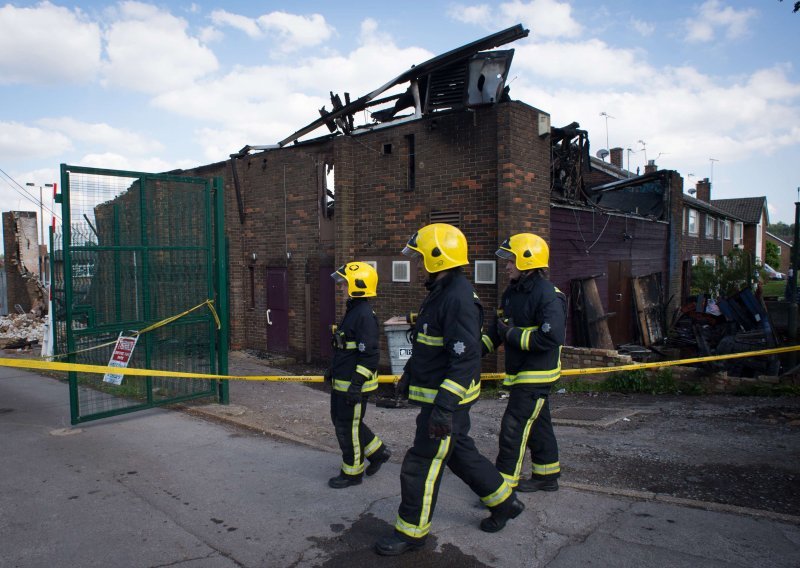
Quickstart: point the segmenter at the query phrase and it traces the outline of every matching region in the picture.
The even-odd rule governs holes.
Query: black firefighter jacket
[[[502,312],[498,317],[506,318],[512,329],[508,332],[505,342],[505,386],[523,385],[549,388],[561,376],[560,352],[565,340],[566,310],[566,296],[538,272],[525,274],[516,281],[512,281],[504,292],[501,300]],[[503,341],[493,325],[482,338],[485,350],[492,353]]]
[[[377,370],[379,359],[379,329],[377,319],[370,305],[369,301],[365,298],[349,298],[347,304],[346,313],[336,331],[344,335],[341,349],[334,346],[334,353],[332,367],[333,390],[347,392],[351,382],[362,385],[361,391],[364,393],[376,390],[378,385]]]
[[[405,367],[409,384],[409,400],[417,404],[435,404],[450,411],[472,404],[480,395],[480,375],[482,308],[471,284],[458,268],[427,285],[430,292],[421,305],[413,331],[413,348],[412,355]]]

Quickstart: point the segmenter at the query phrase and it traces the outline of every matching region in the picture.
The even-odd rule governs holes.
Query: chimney
[[[658,169],[655,163],[655,160],[648,160],[648,162],[646,166],[645,167],[645,174],[654,173],[658,170]]]
[[[696,198],[701,201],[708,203],[710,203],[710,185],[709,178],[705,178],[696,182]]]
[[[620,147],[610,148],[610,160],[611,164],[623,170],[623,148]]]

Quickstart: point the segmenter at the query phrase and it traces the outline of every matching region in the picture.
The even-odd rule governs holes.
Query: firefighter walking
[[[375,546],[377,554],[391,556],[422,547],[429,532],[444,468],[448,467],[476,493],[492,513],[479,524],[482,531],[493,532],[501,530],[509,519],[516,517],[525,509],[511,488],[490,461],[480,454],[469,434],[470,424],[469,410],[480,394],[480,369],[482,308],[472,286],[460,268],[467,264],[467,240],[458,228],[438,223],[425,226],[412,236],[402,253],[420,257],[429,276],[425,285],[429,293],[420,307],[413,330],[413,351],[399,384],[406,385],[409,401],[420,406],[413,445],[405,455],[401,470],[401,502],[392,535],[380,539]]]
[[[351,262],[336,270],[331,276],[339,284],[347,287],[348,297],[346,312],[341,322],[333,332],[332,341],[334,349],[332,364],[326,373],[326,379],[331,381],[331,417],[342,454],[342,464],[339,474],[328,481],[330,487],[339,489],[361,484],[364,472],[368,476],[375,474],[390,457],[390,451],[364,422],[369,393],[378,388],[377,371],[379,359],[379,325],[368,299],[376,296],[378,280],[377,272],[371,265],[360,262]]]
[[[560,354],[565,338],[566,300],[565,295],[547,279],[545,270],[549,264],[549,247],[541,237],[528,233],[519,233],[505,240],[496,252],[497,256],[508,261],[506,268],[510,281],[503,294],[495,325],[483,337],[484,353],[495,351],[501,344],[505,344],[505,385],[510,388],[509,402],[501,422],[496,466],[507,482],[519,492],[557,491],[560,472],[558,448],[552,425],[548,398],[552,385],[559,379],[561,369]],[[531,452],[532,470],[530,479],[520,479],[526,448]]]

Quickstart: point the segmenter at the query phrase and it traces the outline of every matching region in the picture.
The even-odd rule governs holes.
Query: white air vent
[[[476,260],[475,263],[475,279],[474,277],[475,284],[496,284],[496,262],[493,260]]]
[[[392,261],[392,282],[410,282],[410,261],[405,260],[401,261]]]

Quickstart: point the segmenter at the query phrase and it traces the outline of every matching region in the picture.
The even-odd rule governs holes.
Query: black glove
[[[409,379],[407,374],[404,371],[395,386],[395,397],[407,400],[409,396]]]
[[[346,393],[346,403],[350,406],[354,406],[360,403],[362,399],[361,385],[356,386],[351,383],[351,384]]]
[[[362,400],[362,388],[364,380],[363,376],[358,373],[355,373],[351,379],[350,384],[346,393],[346,401],[347,405],[352,406],[359,404]]]
[[[510,321],[499,316],[496,321],[496,329],[498,334],[504,341],[507,339],[507,335],[512,326]]]
[[[429,438],[440,440],[447,438],[452,432],[452,412],[435,404],[429,418],[428,426]]]
[[[324,382],[331,382],[332,378],[332,368],[328,367],[325,371],[323,375]]]

